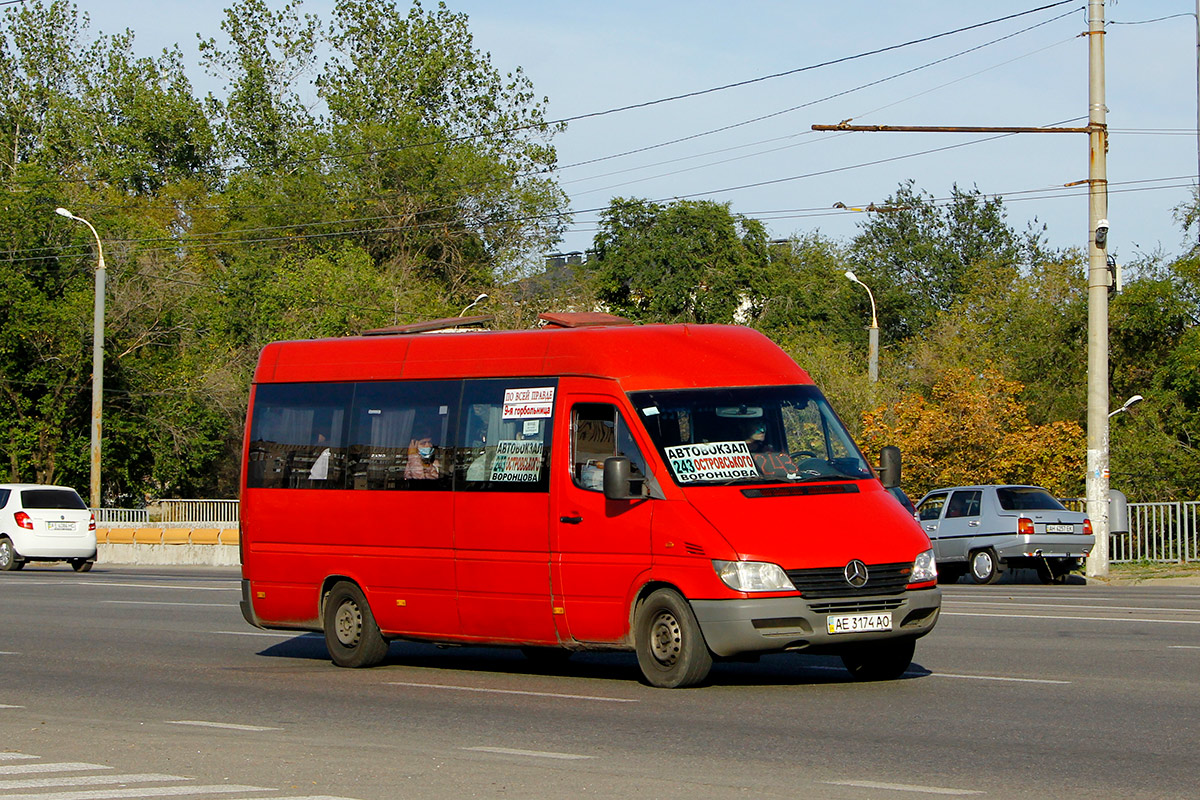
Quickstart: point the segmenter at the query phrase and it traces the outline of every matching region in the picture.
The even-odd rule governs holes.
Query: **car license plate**
[[[71,521],[47,521],[47,530],[52,531],[75,531],[75,522]]]
[[[1046,533],[1074,533],[1074,526],[1070,524],[1046,524]]]
[[[888,613],[872,614],[844,615],[827,617],[827,628],[829,634],[839,634],[876,631],[892,631],[892,615]]]

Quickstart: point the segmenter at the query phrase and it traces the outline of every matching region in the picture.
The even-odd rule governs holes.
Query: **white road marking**
[[[1102,617],[1050,615],[1016,614],[982,613],[970,612],[950,612],[942,611],[940,616],[988,617],[1002,619],[1036,619],[1070,621],[1134,622],[1145,623],[1200,625],[1200,619],[1194,620],[1179,620],[1123,617]]]
[[[581,760],[595,758],[592,756],[576,754],[536,751],[497,747],[479,746],[481,747],[470,747],[461,749],[469,751],[508,755],[565,760]]]
[[[1038,679],[1014,677],[973,675],[932,672],[929,677],[939,677],[961,679],[982,680],[1008,682],[1016,682],[1061,685],[1069,685],[1072,681],[1047,679]]]
[[[112,600],[99,601],[103,604],[147,605],[150,606],[176,606],[199,607],[212,607],[229,608],[233,607],[231,603],[202,603],[180,602],[156,601],[113,600]]]
[[[232,730],[254,732],[277,731],[283,729],[276,727],[269,727],[207,721],[185,720],[177,720],[175,721],[167,721],[167,724],[189,726],[205,727]]]
[[[99,764],[72,762],[63,762],[55,763],[39,762],[34,764],[0,765],[0,775],[29,774],[43,772],[62,772],[111,769],[111,767]],[[24,758],[36,758],[31,755]]]
[[[179,776],[160,774],[107,774],[103,775],[9,780],[0,780],[0,790],[71,787],[156,782],[187,781],[192,779]]]
[[[1169,613],[1175,612],[1200,614],[1200,609],[1165,607],[1143,607],[1047,603],[963,600],[953,600],[956,605],[1008,607],[1032,607],[1038,608],[1075,610],[1082,609],[1116,611],[1158,612]]]
[[[293,632],[285,631],[272,632],[270,631],[214,631],[210,634],[217,635],[252,636],[283,638],[306,638],[319,639],[323,638],[321,634],[312,632],[298,631]]]
[[[37,759],[41,757],[38,756],[9,752],[0,752],[0,761],[23,760]],[[20,706],[7,706],[11,708],[20,708]]]
[[[0,655],[20,655],[19,653],[11,651],[0,651]]]
[[[618,698],[597,696],[515,690],[421,683],[411,682],[388,682],[388,685],[470,692],[518,695],[603,702],[626,703],[636,703],[641,701],[634,699]]]
[[[1196,650],[1200,649],[1200,646],[1190,645],[1170,645],[1168,649],[1181,649]]]
[[[211,591],[240,592],[239,588],[231,586],[206,586],[179,584],[171,585],[128,583],[112,583],[86,578],[68,580],[32,580],[16,579],[9,584],[0,582],[0,589],[5,585],[20,586],[24,587],[36,585],[47,586],[74,586],[112,588],[141,588],[164,589],[180,589],[200,591]]]
[[[18,705],[0,704],[0,709],[21,709],[25,706]]]
[[[825,784],[861,788],[920,793],[955,796],[963,796],[984,794],[982,791],[891,783],[868,781],[825,781]]]
[[[230,785],[188,785],[169,787],[145,787],[126,789],[89,790],[84,791],[20,793],[5,796],[4,800],[121,800],[137,798],[194,795],[274,791],[267,787],[228,784]]]

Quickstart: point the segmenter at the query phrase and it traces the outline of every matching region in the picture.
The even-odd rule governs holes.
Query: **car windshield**
[[[1066,510],[1064,506],[1045,489],[1034,487],[1005,487],[997,489],[997,498],[1002,509],[1007,510]]]
[[[88,508],[75,491],[67,489],[32,489],[21,491],[21,502],[23,507],[27,509],[67,509],[80,510]]]
[[[803,385],[636,392],[629,396],[676,482],[681,485],[726,485],[736,483],[790,483],[806,481],[856,480],[873,477],[870,468],[839,419],[816,387]]]

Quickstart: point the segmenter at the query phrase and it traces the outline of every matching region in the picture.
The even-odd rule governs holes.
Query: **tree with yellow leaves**
[[[1007,380],[990,365],[980,373],[961,368],[946,372],[933,388],[930,398],[912,392],[895,402],[864,413],[862,443],[868,453],[890,443],[902,448],[905,486],[916,496],[937,487],[974,484],[1015,483],[1042,485],[1060,496],[1080,494],[1084,479],[1086,437],[1081,427],[1074,421],[1033,426],[1019,397],[1024,387],[1020,382]]]

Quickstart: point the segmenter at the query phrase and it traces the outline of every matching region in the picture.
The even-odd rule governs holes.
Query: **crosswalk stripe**
[[[0,765],[0,775],[29,774],[43,772],[64,772],[94,770],[106,770],[112,768],[104,765],[76,762],[61,762],[55,763],[39,762],[31,764]],[[25,758],[35,758],[30,755]]]
[[[192,780],[185,777],[161,774],[105,774],[89,776],[72,776],[49,778],[37,778],[6,780],[0,780],[0,791],[18,789],[93,786],[136,783],[165,782],[178,782]]]
[[[112,789],[83,791],[18,793],[4,796],[4,800],[121,800],[137,798],[166,797],[188,795],[223,794],[232,794],[246,792],[260,792],[275,791],[269,788],[245,785],[184,785],[167,787],[147,787],[128,789]]]

